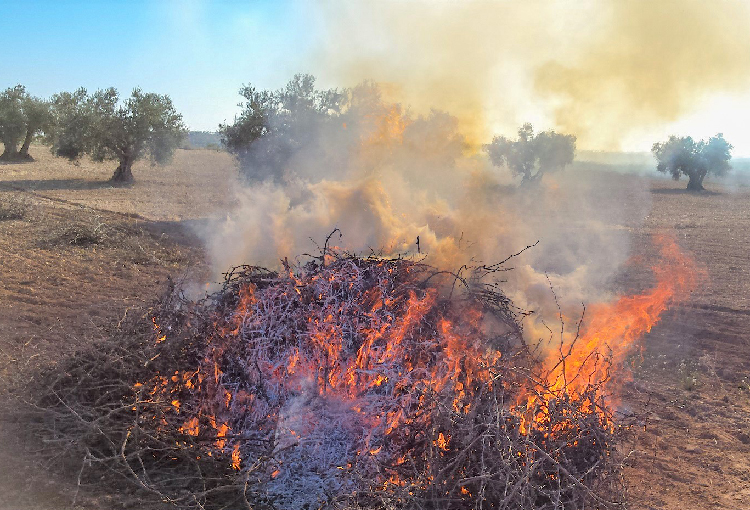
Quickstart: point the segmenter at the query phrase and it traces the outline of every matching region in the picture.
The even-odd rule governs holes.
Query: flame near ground
[[[526,409],[533,408],[540,396],[546,392],[558,397],[562,394],[578,395],[593,385],[601,388],[609,406],[619,400],[620,384],[629,379],[630,372],[626,362],[638,346],[638,342],[660,321],[662,314],[672,306],[686,301],[697,287],[706,277],[705,269],[699,267],[691,255],[681,250],[674,237],[667,235],[654,236],[653,242],[659,248],[660,260],[652,269],[655,280],[653,287],[639,294],[624,295],[608,303],[596,303],[588,307],[573,333],[560,332],[559,337],[552,335],[543,359],[545,369],[544,380],[546,384],[525,396]],[[527,417],[527,421],[546,421],[546,414],[543,409],[540,414]],[[558,337],[557,342],[551,340]]]
[[[606,507],[609,499],[618,502],[616,423],[608,403],[630,352],[669,307],[687,298],[702,276],[692,259],[680,251],[674,239],[662,237],[653,289],[589,307],[577,335],[561,332],[562,347],[545,351],[541,360],[522,338],[518,311],[498,289],[496,279],[502,266],[480,266],[459,275],[409,260],[351,256],[332,249],[304,264],[277,272],[247,266],[229,274],[222,290],[203,301],[188,301],[178,291],[168,294],[150,316],[134,319],[112,341],[76,355],[43,377],[42,391],[35,408],[43,415],[36,433],[65,445],[67,454],[85,460],[80,470],[101,485],[101,465],[145,490],[145,495],[185,508],[222,508],[230,504],[258,508],[459,508],[559,508]]]
[[[545,363],[549,368],[548,380],[553,391],[557,388],[566,387],[570,392],[590,381],[603,381],[609,377],[605,367],[597,361],[597,356],[610,357],[613,367],[621,367],[636,345],[659,321],[663,312],[674,304],[686,301],[697,286],[705,277],[705,272],[697,266],[693,258],[681,250],[673,237],[663,235],[653,238],[660,251],[660,262],[652,268],[656,282],[652,288],[640,294],[622,296],[610,303],[595,303],[588,308],[579,336],[560,345],[560,350],[550,350]]]

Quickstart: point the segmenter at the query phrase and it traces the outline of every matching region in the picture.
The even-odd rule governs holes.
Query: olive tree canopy
[[[128,99],[121,101],[116,89],[110,88],[88,95],[83,88],[73,93],[64,93],[56,95],[53,100],[56,123],[56,131],[53,142],[53,150],[57,155],[73,159],[88,153],[94,161],[114,160],[120,163],[111,180],[118,182],[129,182],[133,180],[132,165],[136,161],[147,156],[154,165],[168,163],[187,132],[180,115],[176,111],[169,96],[143,92],[136,88]]]
[[[89,98],[86,89],[80,88],[74,92],[62,92],[52,96],[51,105],[51,112],[54,128],[47,136],[47,141],[51,146],[51,150],[55,155],[74,160],[82,156],[86,151],[85,145],[92,118],[90,111]]]
[[[239,91],[245,101],[239,105],[244,109],[232,124],[222,124],[219,128],[224,146],[239,159],[241,170],[246,177],[253,180],[281,179],[291,158],[301,150],[316,146],[332,121],[342,115],[348,104],[348,91],[335,89],[319,90],[315,88],[315,78],[307,74],[296,74],[284,88],[277,90],[259,90],[248,84]]]
[[[15,161],[34,160],[29,153],[29,147],[35,135],[42,131],[48,131],[50,125],[49,102],[29,95],[24,86],[18,85],[0,93],[0,139],[5,147],[0,159]]]
[[[561,170],[574,160],[576,137],[572,135],[559,134],[554,131],[545,131],[535,135],[531,123],[526,123],[519,129],[517,140],[511,140],[503,136],[496,136],[491,143],[483,146],[493,164],[497,166],[507,166],[515,176],[521,176],[523,184],[539,181],[545,173],[549,173]]]
[[[682,175],[686,175],[689,180],[687,186],[688,190],[698,191],[703,190],[703,179],[709,174],[724,176],[731,168],[730,163],[732,146],[724,139],[723,134],[719,133],[707,141],[703,140],[696,142],[690,136],[684,137],[670,136],[667,141],[653,144],[652,151],[657,160],[657,170],[664,173],[670,173],[674,180],[679,180]]]

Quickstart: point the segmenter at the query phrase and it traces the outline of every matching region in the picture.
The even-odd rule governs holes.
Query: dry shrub
[[[76,223],[57,228],[47,235],[42,241],[42,246],[53,246],[68,245],[72,246],[85,247],[102,244],[110,238],[112,234],[112,229],[98,217],[93,217]]]
[[[99,246],[118,251],[117,257],[124,262],[139,265],[158,265],[166,267],[174,267],[185,263],[188,257],[176,244],[167,242],[141,228],[124,225],[113,222],[106,222],[98,215],[85,215],[76,218],[71,224],[55,228],[43,235],[39,243],[40,247],[49,249],[64,246],[73,246],[81,248]]]
[[[120,251],[123,259],[133,264],[140,265],[157,265],[165,267],[177,267],[187,262],[188,256],[177,246],[170,243],[164,243],[156,241],[153,236],[142,230],[121,237],[118,241],[117,247]]]
[[[25,218],[29,210],[29,206],[27,202],[15,196],[3,197],[0,201],[0,221],[20,220]]]
[[[191,302],[172,289],[150,313],[125,321],[110,340],[78,354],[40,375],[31,390],[30,430],[46,442],[49,454],[80,466],[79,483],[111,486],[126,481],[140,488],[145,502],[200,509],[238,508],[495,509],[566,509],[610,506],[604,499],[616,497],[614,439],[611,416],[603,405],[600,388],[593,385],[573,395],[547,387],[534,359],[521,338],[515,311],[508,299],[481,278],[499,268],[479,268],[468,277],[446,273],[416,262],[355,257],[323,251],[325,255],[280,273],[245,266],[227,274],[223,289],[203,300]]]

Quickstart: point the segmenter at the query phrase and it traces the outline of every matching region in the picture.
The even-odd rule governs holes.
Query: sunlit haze
[[[577,135],[579,149],[598,150],[649,151],[651,144],[672,134],[705,138],[720,132],[735,146],[734,156],[750,156],[750,131],[744,127],[750,106],[750,9],[744,1],[648,1],[627,2],[608,1],[508,2],[391,1],[383,2],[308,1],[66,2],[46,1],[4,2],[0,26],[0,40],[6,49],[0,87],[24,84],[32,95],[45,96],[83,86],[90,90],[113,86],[125,92],[134,87],[170,95],[191,130],[213,130],[239,113],[237,89],[248,82],[261,88],[280,88],[297,71],[314,74],[322,87],[348,87],[368,78],[380,82],[393,98],[419,112],[435,107],[457,115],[472,140],[482,144],[496,134],[513,135],[518,125],[529,120],[539,129],[551,128]]]

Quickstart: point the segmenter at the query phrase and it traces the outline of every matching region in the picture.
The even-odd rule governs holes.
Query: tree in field
[[[553,131],[545,131],[535,135],[531,124],[526,123],[519,129],[517,140],[511,140],[503,136],[494,137],[490,144],[485,145],[484,148],[495,166],[507,166],[515,176],[521,176],[522,184],[526,184],[540,181],[544,174],[561,170],[574,160],[576,136],[560,134]]]
[[[185,136],[187,131],[169,96],[143,92],[136,88],[130,97],[121,102],[117,91],[113,87],[105,90],[100,90],[89,97],[83,89],[71,94],[58,94],[54,99],[54,108],[56,120],[56,131],[53,150],[56,154],[73,160],[88,153],[94,161],[114,160],[120,163],[111,179],[115,182],[129,182],[133,181],[132,166],[134,162],[148,156],[153,164],[168,163]]]
[[[703,190],[703,179],[709,174],[724,176],[731,168],[730,163],[732,146],[724,139],[723,134],[719,133],[707,141],[703,140],[696,142],[690,136],[682,137],[670,136],[666,142],[655,143],[652,148],[652,152],[657,160],[657,170],[664,173],[670,173],[674,180],[679,180],[682,174],[689,178],[687,190],[698,191]]]
[[[312,75],[298,74],[283,88],[275,91],[265,90],[260,91],[248,84],[239,91],[245,101],[238,106],[244,108],[233,124],[223,124],[219,126],[222,142],[227,150],[238,157],[242,171],[247,178],[255,180],[273,179],[278,180],[282,178],[293,156],[300,150],[318,145],[321,136],[346,109],[349,93],[337,89],[319,90],[315,88],[315,79]],[[335,127],[340,127],[340,121]]]
[[[4,152],[0,155],[0,159],[12,161],[29,161],[33,160],[29,153],[29,147],[35,135],[44,130],[48,130],[50,122],[49,103],[28,94],[24,86],[18,85],[0,93],[0,139],[4,146]],[[17,146],[21,144],[20,150]]]
[[[0,94],[0,140],[4,145],[4,152],[0,155],[0,159],[7,160],[12,160],[19,159],[18,152],[18,145],[25,132],[25,122],[21,106],[22,99],[26,92],[24,86],[18,85],[18,86],[7,89]]]
[[[51,112],[53,128],[47,136],[47,141],[51,148],[53,154],[73,160],[80,158],[86,151],[85,145],[88,141],[88,136],[93,118],[91,114],[89,97],[86,89],[80,88],[74,92],[63,92],[53,95],[51,101]]]
[[[34,136],[41,132],[49,131],[51,127],[50,105],[48,101],[28,95],[26,95],[21,103],[26,121],[26,131],[22,145],[19,154],[22,159],[30,160],[34,159],[29,155],[29,148]]]

